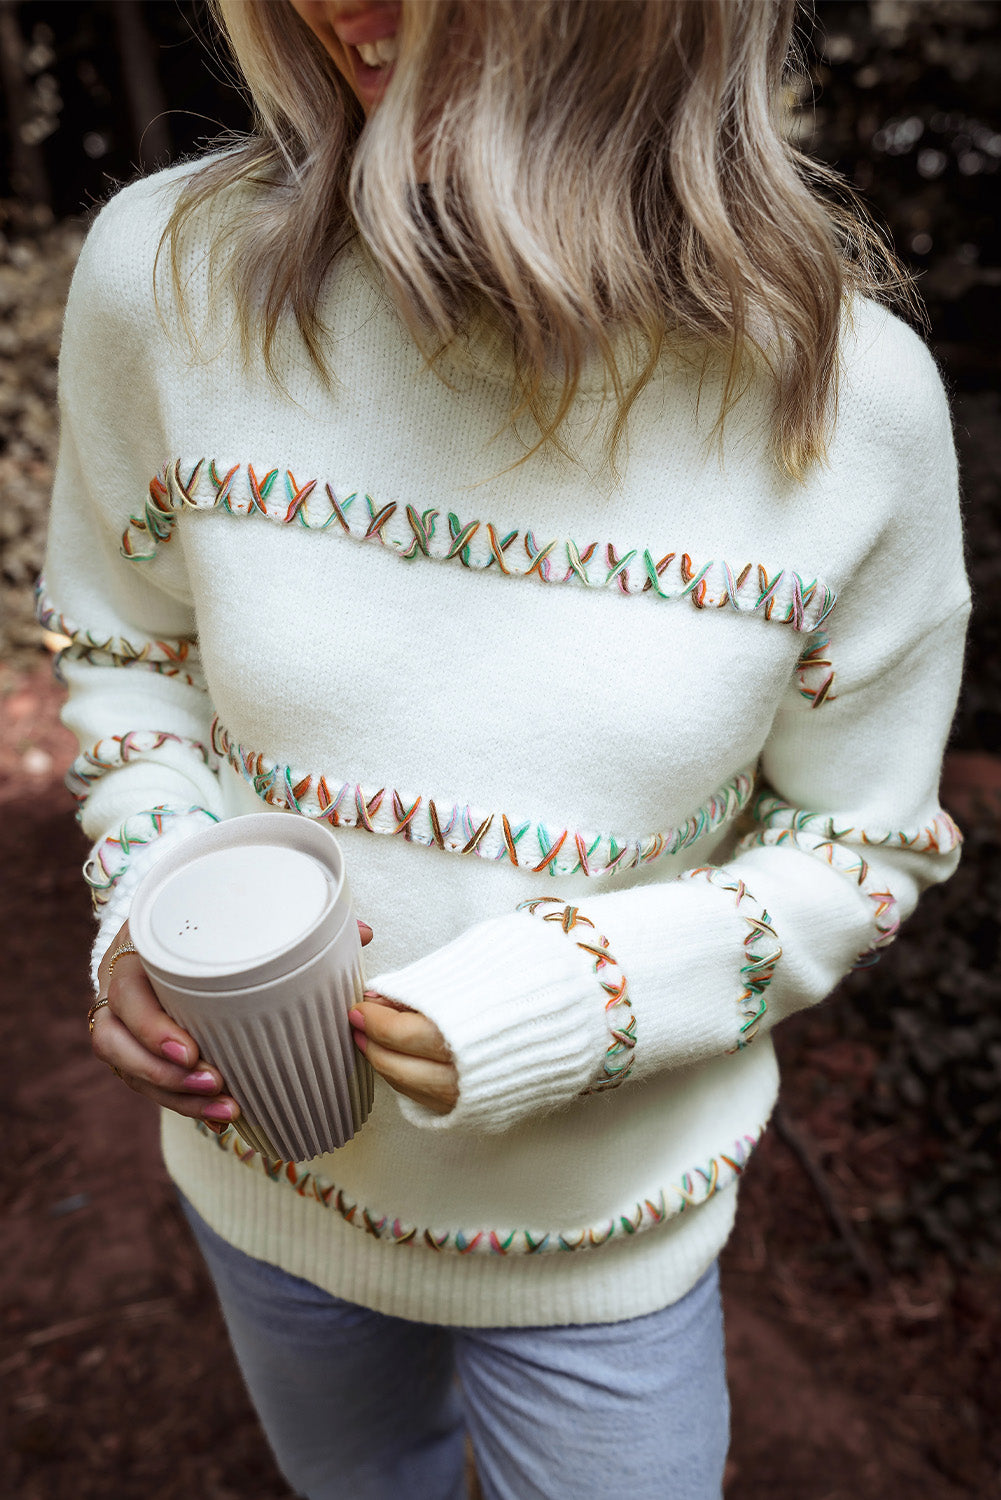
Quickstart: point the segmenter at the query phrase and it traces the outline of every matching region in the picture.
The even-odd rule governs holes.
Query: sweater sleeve
[[[930,355],[904,330],[912,372],[898,371],[898,408],[885,414],[876,462],[893,502],[880,520],[877,497],[861,497],[871,541],[839,599],[827,635],[813,637],[780,704],[761,754],[752,829],[723,863],[689,869],[678,877],[558,902],[541,890],[522,909],[474,926],[445,947],[392,974],[374,976],[369,987],[430,1016],[452,1049],[459,1075],[460,1101],[444,1118],[402,1099],[406,1117],[428,1129],[500,1130],[584,1093],[636,1082],[751,1046],[784,1016],[823,1000],[851,967],[873,962],[929,884],[948,878],[959,859],[960,834],[938,802],[939,771],[958,691],[969,602],[963,563],[954,455],[947,405]]]
[[[100,921],[93,968],[127,914],[132,892],[143,870],[165,846],[216,819],[222,809],[209,740],[211,715],[199,663],[195,626],[179,554],[157,569],[156,577],[122,551],[121,537],[131,515],[144,515],[152,478],[154,495],[164,447],[156,371],[163,338],[153,301],[150,196],[156,189],[143,182],[119,195],[99,216],[82,251],[67,303],[59,368],[60,436],[45,567],[37,592],[39,619],[70,640],[57,668],[69,691],[62,717],[80,745],[66,782],[79,800],[79,819],[93,846],[85,870]]]

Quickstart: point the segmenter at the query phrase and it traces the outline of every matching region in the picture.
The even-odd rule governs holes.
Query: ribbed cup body
[[[364,984],[362,948],[339,847],[329,830],[302,818],[265,814],[232,819],[197,835],[166,855],[147,875],[136,892],[130,922],[133,939],[161,1005],[198,1043],[202,1057],[221,1071],[226,1089],[242,1107],[236,1128],[249,1144],[271,1160],[306,1161],[345,1144],[366,1119],[373,1103],[374,1079],[370,1065],[354,1045],[347,1012],[362,999]],[[186,882],[194,922],[201,905],[199,878],[185,867],[230,849],[255,849],[258,860],[267,845],[296,849],[321,863],[328,872],[330,893],[320,915],[295,938],[290,949],[266,952],[245,962],[242,971],[232,972],[223,955],[205,961],[164,948],[154,918],[157,899],[171,880]]]
[[[282,981],[227,995],[200,994],[151,980],[166,1011],[197,1040],[203,1057],[223,1074],[227,1089],[242,1107],[236,1127],[247,1142],[271,1160],[305,1161],[345,1144],[367,1118],[373,1099],[372,1069],[353,1043],[347,1013],[362,997],[364,983],[356,925],[349,923],[332,945],[310,963]]]

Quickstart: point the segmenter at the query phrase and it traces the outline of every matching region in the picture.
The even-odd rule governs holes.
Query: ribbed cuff
[[[458,1074],[460,1100],[450,1113],[442,1117],[400,1095],[402,1113],[412,1124],[435,1130],[462,1128],[487,1132],[504,1131],[526,1116],[547,1111],[570,1101],[587,1088],[599,1070],[608,1042],[604,1010],[605,997],[591,959],[560,929],[537,921],[522,911],[477,924],[451,943],[401,970],[372,977],[368,988],[421,1012],[437,1025],[453,1055]]]

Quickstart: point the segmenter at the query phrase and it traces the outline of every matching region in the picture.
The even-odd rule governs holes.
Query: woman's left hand
[[[449,1114],[458,1101],[458,1075],[451,1054],[437,1026],[420,1013],[367,990],[364,1000],[348,1014],[355,1041],[374,1069],[397,1091],[439,1115]]]

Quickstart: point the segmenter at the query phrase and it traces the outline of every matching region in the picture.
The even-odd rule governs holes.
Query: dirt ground
[[[0,1495],[17,1500],[274,1500],[289,1494],[274,1469],[235,1370],[207,1284],[159,1162],[153,1112],[90,1057],[84,1020],[89,997],[84,971],[92,924],[79,874],[83,845],[61,777],[71,746],[56,718],[59,692],[43,658],[30,671],[0,667],[0,864],[8,879],[0,1085],[4,1148],[0,1163],[0,1381],[7,1432],[0,1464]],[[1001,1347],[997,1275],[986,1270],[957,1273],[933,1259],[918,1275],[887,1277],[855,1240],[855,1230],[895,1197],[928,1148],[899,1125],[861,1135],[852,1126],[853,1100],[878,1063],[872,1047],[838,1035],[836,1003],[788,1022],[778,1034],[785,1075],[782,1130],[770,1131],[746,1175],[736,1233],[725,1254],[725,1298],[733,1404],[733,1441],[726,1500],[985,1500],[1001,1492]],[[798,1144],[823,1171],[831,1202],[826,1207],[796,1150]],[[834,1229],[830,1209],[843,1215],[846,1232]]]

